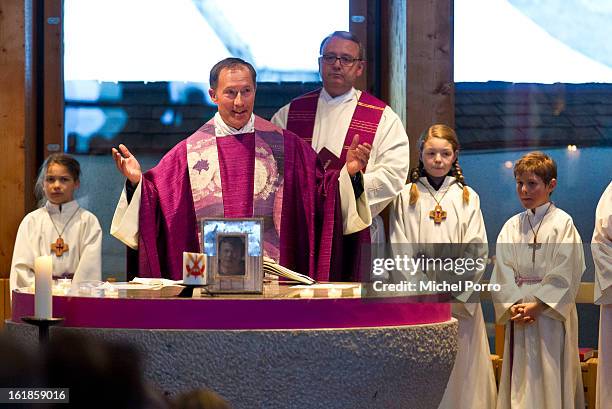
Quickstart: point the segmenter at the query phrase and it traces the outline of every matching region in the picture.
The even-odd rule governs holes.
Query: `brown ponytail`
[[[409,175],[409,179],[412,184],[410,190],[410,194],[409,203],[412,207],[417,203],[419,196],[418,189],[416,185],[422,173],[423,165],[421,161],[419,161],[419,166],[411,170]]]
[[[463,189],[463,201],[465,204],[469,204],[469,191],[466,184],[461,167],[459,166],[458,159],[454,162],[453,166],[453,170],[452,168],[453,175],[456,179],[461,185]]]

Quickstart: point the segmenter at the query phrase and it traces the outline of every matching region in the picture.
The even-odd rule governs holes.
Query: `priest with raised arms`
[[[219,109],[213,118],[167,153],[156,167],[143,174],[137,160],[123,144],[111,151],[120,172],[128,179],[116,209],[111,226],[111,234],[132,248],[139,250],[139,276],[182,279],[182,255],[184,251],[199,252],[201,248],[198,220],[205,217],[226,218],[260,217],[264,219],[264,254],[276,260],[282,265],[322,281],[338,280],[343,275],[332,258],[332,248],[346,235],[365,229],[371,224],[371,213],[364,190],[361,174],[369,158],[371,146],[367,143],[360,144],[358,135],[352,140],[342,169],[325,171],[315,151],[297,136],[253,114],[256,88],[256,72],[250,64],[238,58],[228,58],[216,64],[210,72],[210,97]]]

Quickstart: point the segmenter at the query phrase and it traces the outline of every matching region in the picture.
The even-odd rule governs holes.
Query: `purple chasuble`
[[[256,116],[254,133],[219,137],[215,137],[213,123],[209,122],[166,154],[157,166],[143,175],[139,227],[139,276],[182,279],[182,251],[200,252],[197,219],[204,217],[264,217],[264,252],[278,259],[282,265],[322,281],[337,279],[330,275],[331,249],[335,242],[341,242],[342,220],[337,217],[340,211],[337,171],[325,172],[312,148],[290,132],[283,130]]]
[[[338,170],[342,168],[346,161],[346,154],[354,136],[358,134],[360,138],[360,143],[368,143],[372,146],[376,131],[386,105],[384,102],[362,90],[346,134],[341,155],[337,157],[326,148],[322,148],[318,155],[326,170],[331,169]],[[343,244],[334,247],[332,259],[338,261],[333,264],[332,269],[340,269],[342,279],[348,281],[364,281],[369,275],[370,263],[370,232],[368,228],[351,235],[344,236]],[[295,133],[308,143],[312,144],[315,119],[321,88],[298,97],[291,102],[289,109],[287,123],[287,129]]]

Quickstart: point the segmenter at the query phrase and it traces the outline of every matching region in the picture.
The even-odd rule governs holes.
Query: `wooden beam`
[[[64,88],[63,65],[63,40],[62,36],[63,18],[63,0],[44,0],[43,39],[42,44],[44,48],[43,89],[43,139],[44,145],[43,154],[45,158],[51,153],[63,151],[64,127]]]
[[[454,128],[454,90],[453,67],[453,0],[408,0],[406,9],[407,31],[407,85],[406,102],[407,106],[406,121],[406,127],[411,143],[411,163],[414,167],[418,162],[417,141],[420,134],[433,123],[442,123]]]
[[[36,7],[32,0],[20,1],[13,0],[0,2],[0,90],[0,146],[2,146],[2,159],[0,163],[0,277],[8,277],[11,263],[14,242],[18,226],[25,214],[33,209],[33,181],[35,177],[35,126],[34,121],[36,108],[33,102],[36,91],[33,71],[36,61],[33,51],[35,41],[34,24]]]
[[[435,123],[444,123],[454,128],[453,42],[453,0],[390,0],[383,2],[382,13],[383,19],[382,32],[382,53],[383,97],[401,118],[406,128],[411,144],[411,166],[416,166],[418,159],[417,141],[423,130]]]

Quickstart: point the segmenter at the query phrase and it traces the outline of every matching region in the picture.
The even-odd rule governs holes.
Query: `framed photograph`
[[[218,263],[217,270],[219,276],[241,279],[246,274],[246,255],[248,251],[248,247],[247,234],[242,233],[238,234],[224,234],[217,234],[217,255]]]
[[[202,235],[202,247],[201,252],[206,255],[206,271],[208,290],[212,293],[263,293],[263,270],[262,266],[263,254],[263,218],[205,218],[200,220],[200,231]]]

